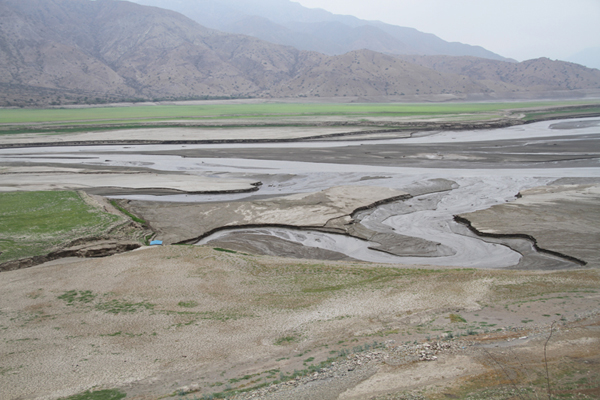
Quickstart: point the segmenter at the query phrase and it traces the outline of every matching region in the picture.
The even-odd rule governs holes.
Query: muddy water
[[[600,178],[600,121],[596,119],[547,122],[495,130],[466,132],[445,132],[407,139],[379,141],[209,145],[165,146],[111,146],[0,150],[0,162],[50,163],[113,168],[145,168],[162,171],[176,171],[219,179],[250,178],[264,183],[256,193],[157,196],[141,195],[120,196],[128,199],[180,202],[237,201],[260,197],[273,197],[296,193],[317,191],[341,185],[382,186],[408,191],[416,197],[410,200],[382,206],[354,216],[362,225],[379,232],[400,234],[424,239],[440,244],[436,254],[414,254],[401,257],[372,249],[374,245],[367,241],[319,232],[301,232],[292,230],[270,229],[219,232],[201,242],[216,245],[242,233],[245,241],[252,241],[253,236],[276,238],[278,245],[313,247],[365,261],[441,265],[483,268],[496,268],[532,265],[544,268],[544,264],[557,268],[571,266],[561,260],[552,259],[523,262],[523,254],[530,254],[527,243],[495,243],[477,238],[453,220],[454,215],[484,209],[496,204],[512,201],[519,191],[565,178],[581,181]],[[422,188],[441,178],[453,182],[452,188],[440,188],[439,193],[423,194]]]

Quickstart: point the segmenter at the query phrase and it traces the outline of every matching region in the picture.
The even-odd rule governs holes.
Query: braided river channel
[[[218,180],[245,179],[262,182],[257,191],[238,193],[178,194],[157,195],[120,193],[114,197],[140,201],[183,203],[222,203],[281,197],[292,194],[315,192],[338,186],[380,186],[407,192],[412,198],[387,203],[352,214],[353,219],[372,231],[421,239],[433,246],[414,246],[395,253],[380,251],[369,241],[344,235],[282,227],[255,227],[221,230],[200,239],[197,243],[213,245],[234,241],[250,243],[251,248],[263,254],[283,255],[300,246],[310,254],[311,249],[321,249],[353,259],[381,263],[421,264],[481,268],[507,268],[511,267],[551,269],[575,267],[574,262],[558,257],[537,253],[526,239],[483,239],[455,220],[454,216],[488,208],[494,205],[513,201],[520,191],[549,184],[600,183],[600,118],[549,121],[491,130],[416,133],[411,138],[371,140],[302,141],[294,142],[167,145],[87,146],[0,149],[0,162],[72,166],[105,167],[179,172]]]

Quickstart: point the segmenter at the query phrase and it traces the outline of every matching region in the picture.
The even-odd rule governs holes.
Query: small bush
[[[125,313],[133,313],[139,311],[147,310],[151,310],[155,307],[153,304],[145,302],[136,303],[132,303],[115,299],[110,301],[96,305],[96,309],[110,313],[114,314]]]
[[[276,345],[283,345],[291,343],[297,341],[297,337],[293,336],[284,336],[286,337],[281,337],[277,339],[274,343]]]
[[[76,302],[85,303],[91,303],[95,298],[97,296],[90,291],[81,291],[71,290],[66,292],[62,295],[57,298],[67,302],[67,305],[72,305]]]
[[[450,314],[448,318],[449,318],[451,323],[465,323],[467,322],[463,317],[458,314]]]
[[[198,306],[198,303],[195,301],[180,301],[178,304],[178,306],[186,308],[193,308]]]

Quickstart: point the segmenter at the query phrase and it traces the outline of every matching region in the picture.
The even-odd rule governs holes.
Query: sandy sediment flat
[[[142,192],[147,193],[200,193],[250,191],[255,190],[254,181],[242,179],[219,179],[195,175],[179,174],[165,174],[142,172],[133,172],[127,173],[111,171],[105,171],[101,173],[89,171],[49,168],[45,172],[43,168],[37,167],[30,171],[25,167],[14,169],[6,168],[0,171],[0,191],[70,190],[92,190],[96,193],[116,193],[121,189],[128,193]]]
[[[188,142],[233,141],[254,141],[302,139],[317,136],[321,136],[360,132],[374,129],[361,127],[316,127],[312,126],[300,127],[246,127],[242,128],[218,127],[198,127],[155,128],[121,129],[98,132],[86,132],[84,127],[81,132],[73,133],[49,134],[41,132],[35,133],[0,135],[0,146],[7,144],[16,145],[20,144],[27,145],[38,143],[52,143],[58,145],[62,143],[72,143],[101,142],[105,143],[114,142],[120,143],[125,142],[162,142],[166,141],[175,142],[179,141]]]
[[[230,226],[259,225],[278,225],[323,227],[330,221],[349,216],[354,210],[388,199],[407,196],[406,192],[383,187],[345,186],[347,187],[335,187],[315,193],[303,193],[265,200],[258,200],[250,202],[240,202],[192,204],[132,201],[127,206],[135,213],[152,222],[152,226],[158,233],[158,238],[168,243],[174,243],[200,237],[215,229]]]

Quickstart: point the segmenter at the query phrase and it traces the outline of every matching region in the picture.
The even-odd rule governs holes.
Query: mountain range
[[[600,71],[569,63],[540,59],[520,63],[470,56],[399,54],[362,49],[331,55],[268,42],[248,35],[227,33],[206,27],[177,12],[123,1],[107,0],[0,0],[0,105],[40,106],[50,104],[95,103],[108,101],[258,97],[296,97],[401,96],[443,94],[458,98],[470,93],[503,93],[600,88]]]
[[[455,42],[449,43],[432,34],[421,32],[413,28],[396,26],[377,21],[366,21],[352,16],[336,15],[321,9],[310,9],[290,0],[208,0],[132,0],[137,3],[176,11],[207,27],[227,32],[249,35],[273,43],[292,46],[301,50],[317,51],[329,55],[340,55],[351,51],[365,49],[390,54],[438,55],[471,56],[507,61],[512,61],[483,48]]]

